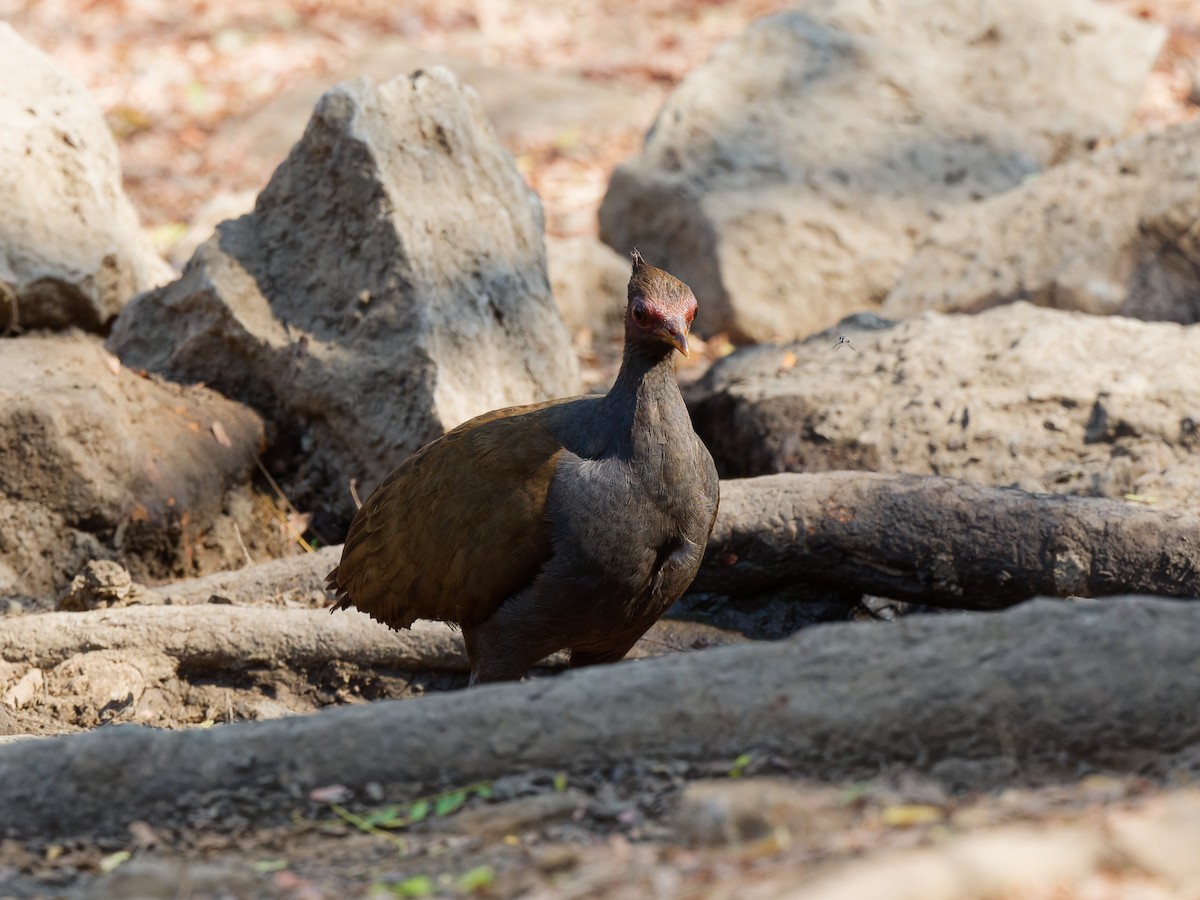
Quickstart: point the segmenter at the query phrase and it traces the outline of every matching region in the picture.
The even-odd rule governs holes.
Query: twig
[[[407,844],[404,840],[384,829],[378,827],[353,813],[336,803],[331,803],[330,807],[333,812],[345,821],[364,832],[384,839],[393,844],[402,853],[407,853]]]
[[[298,517],[301,515],[294,505],[290,502],[278,484],[263,464],[260,457],[256,455],[255,460],[257,467],[275,492],[279,501],[283,504],[286,511]],[[287,516],[283,516],[284,527],[289,531],[306,552],[311,553],[315,552],[314,548],[304,538],[302,534],[298,533],[288,520]],[[310,527],[324,545],[328,543],[324,537]]]
[[[254,565],[254,561],[251,556],[243,540],[239,525],[235,522],[233,525],[237,541],[243,553],[248,565]]]
[[[354,503],[357,509],[361,509],[363,504],[357,491],[357,479],[351,478],[349,484],[350,492]]]
[[[660,647],[671,651],[684,653],[693,651],[692,647],[681,645],[677,642],[660,640],[643,635],[639,640],[640,643],[648,644]]]

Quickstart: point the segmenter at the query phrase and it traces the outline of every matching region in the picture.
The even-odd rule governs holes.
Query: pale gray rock
[[[304,136],[258,198],[253,213],[223,225],[198,250],[178,282],[138,298],[115,323],[110,345],[127,363],[178,379],[204,382],[258,409],[273,426],[274,447],[290,500],[302,508],[343,520],[352,512],[350,480],[364,497],[398,462],[432,438],[483,411],[577,393],[578,371],[569,336],[554,306],[545,267],[540,204],[496,140],[475,95],[445,70],[435,68],[377,86],[365,79],[339,84],[320,99]]]
[[[622,256],[592,236],[582,235],[568,238],[547,239],[547,267],[556,304],[568,329],[573,335],[587,328],[594,335],[618,335],[622,333],[631,260]]]
[[[4,341],[0,359],[0,594],[47,598],[65,587],[89,558],[121,556],[137,575],[158,576],[187,570],[197,539],[222,515],[227,492],[246,489],[263,436],[263,422],[250,410],[203,387],[184,387],[137,375],[104,351],[99,339],[77,333],[68,335],[28,335]]]
[[[212,236],[220,224],[228,220],[239,218],[253,210],[257,195],[256,191],[239,191],[235,192],[222,192],[210,198],[191,216],[187,227],[167,251],[167,259],[178,271],[182,271],[201,244]]]
[[[154,252],[122,187],[122,177],[116,144],[101,112],[84,88],[51,58],[21,38],[6,22],[0,25],[0,153],[0,334],[20,329],[77,327],[102,331],[132,295],[170,280],[171,268]]]
[[[1063,164],[999,196],[951,210],[928,234],[883,305],[883,313],[893,317],[911,315],[923,309],[972,312],[1015,300],[1026,300],[1042,306],[1188,323],[1200,322],[1200,242],[1194,225],[1200,217],[1200,124],[1192,123],[1153,133],[1139,135],[1096,154]]]
[[[1045,309],[1019,302],[970,316],[928,312],[890,326],[873,316],[842,323],[850,347],[838,346],[833,331],[801,343],[747,347],[718,362],[687,394],[697,431],[710,449],[724,478],[788,471],[860,470],[941,475],[988,485],[1118,498],[1130,496],[1159,508],[1194,506],[1200,479],[1200,328]]]
[[[640,156],[616,168],[600,213],[601,238],[621,252],[636,244],[645,255],[691,284],[705,313],[698,324],[706,334],[727,330],[739,342],[789,339],[813,333],[851,312],[880,305],[925,231],[945,210],[1010,189],[1048,166],[1122,132],[1164,37],[1163,31],[1091,0],[977,2],[972,0],[824,0],[756,22],[681,82],[660,113]]]
[[[135,585],[129,572],[124,566],[112,560],[95,559],[89,561],[72,581],[66,594],[60,599],[59,608],[63,610],[83,610],[122,605],[134,591]]]
[[[379,83],[420,70],[443,67],[452,71],[458,80],[474,89],[500,141],[509,146],[524,142],[567,141],[581,133],[608,135],[622,131],[631,120],[644,127],[652,121],[657,106],[655,93],[560,72],[534,71],[502,67],[424,50],[400,39],[384,38],[372,43],[332,72],[296,84],[250,115],[238,130],[217,138],[255,157],[275,161],[282,159],[302,133],[313,108],[332,80],[344,80],[364,75]]]

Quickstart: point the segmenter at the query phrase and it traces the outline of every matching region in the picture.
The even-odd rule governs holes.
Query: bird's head
[[[636,249],[631,252],[632,272],[628,287],[628,302],[625,325],[626,341],[643,345],[664,344],[676,349],[686,357],[690,355],[687,336],[697,311],[697,303],[693,293],[687,285],[664,270],[647,264]]]

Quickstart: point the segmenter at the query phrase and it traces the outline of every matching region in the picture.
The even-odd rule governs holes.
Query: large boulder
[[[583,330],[591,332],[594,336],[609,337],[622,335],[630,268],[629,259],[618,254],[593,236],[579,235],[570,238],[547,238],[547,267],[556,305],[569,331],[574,335]]]
[[[293,502],[344,521],[352,511],[349,482],[368,492],[406,455],[453,426],[489,409],[576,393],[579,378],[569,336],[553,304],[545,267],[540,204],[496,140],[473,91],[462,88],[447,70],[433,68],[377,86],[364,79],[339,84],[322,97],[302,138],[262,192],[252,213],[223,225],[196,253],[178,282],[135,299],[115,323],[109,346],[127,363],[181,380],[202,381],[258,409],[274,427],[275,460]]]
[[[205,388],[181,386],[139,376],[104,351],[100,339],[77,333],[62,335],[39,334],[4,340],[0,352],[0,594],[47,599],[66,585],[86,561],[95,557],[123,557],[137,577],[152,577],[195,572],[197,545],[234,503],[232,495],[249,491],[249,475],[263,439],[263,425],[256,413]]]
[[[642,155],[617,168],[600,212],[601,238],[621,251],[633,246],[692,285],[705,312],[700,324],[706,333],[726,330],[737,340],[789,339],[831,325],[846,313],[875,307],[884,299],[926,228],[948,208],[1010,189],[1023,179],[1103,138],[1119,134],[1134,108],[1164,32],[1091,0],[980,2],[966,0],[826,0],[759,21],[722,47],[675,90],[648,135]]]
[[[643,132],[652,121],[659,102],[658,93],[566,73],[493,66],[418,49],[402,39],[383,37],[365,44],[360,52],[336,63],[333,69],[304,78],[273,96],[269,103],[212,135],[211,157],[236,160],[241,182],[262,183],[281,162],[302,133],[316,103],[331,83],[365,75],[380,83],[400,74],[444,65],[465,85],[474,88],[501,144],[516,156],[553,142],[569,157],[621,134]],[[220,221],[242,215],[253,208],[255,195],[220,194],[190,215],[188,229],[170,246],[167,258],[181,269],[199,244],[209,236]],[[594,231],[594,208],[587,202],[557,210],[558,219],[547,223],[549,232],[578,233]]]
[[[83,87],[46,55],[23,40],[8,24],[0,22],[0,143],[0,334],[16,329],[77,327],[102,331],[132,295],[168,281],[173,271],[153,250],[123,189],[117,147],[102,114]]]
[[[882,307],[892,317],[910,315],[923,309],[972,312],[1015,300],[1026,300],[1042,306],[1188,323],[1200,321],[1200,240],[1194,225],[1200,217],[1200,124],[1193,123],[1138,136],[1093,155],[1055,168],[1002,195],[948,211],[944,220],[933,226]]]
[[[988,485],[1119,498],[1133,496],[1162,508],[1194,504],[1200,481],[1200,328],[1051,310],[1017,302],[972,316],[925,313],[894,325],[867,315],[844,322],[845,347],[829,334],[800,343],[745,348],[717,363],[687,395],[698,432],[708,445],[723,476],[738,477],[776,472],[848,469],[950,476]]]
[[[580,135],[610,135],[621,132],[633,121],[643,128],[653,120],[657,95],[637,88],[559,71],[537,71],[493,65],[432,52],[398,38],[382,36],[332,70],[295,83],[224,134],[215,137],[222,147],[277,164],[300,136],[314,106],[332,80],[343,80],[364,75],[380,83],[398,74],[441,67],[451,70],[460,81],[474,89],[500,141],[508,147],[561,140]]]

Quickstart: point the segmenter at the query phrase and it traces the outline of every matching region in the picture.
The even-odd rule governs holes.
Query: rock
[[[834,789],[799,786],[781,779],[761,778],[729,778],[722,780],[704,780],[688,784],[683,791],[675,817],[680,836],[687,842],[702,845],[735,844],[763,839],[780,830],[789,834],[839,831],[852,825],[853,811],[847,804],[837,804]]]
[[[948,211],[944,220],[934,225],[883,305],[884,314],[903,317],[924,309],[972,312],[1015,300],[1026,300],[1042,306],[1188,323],[1200,321],[1200,244],[1192,226],[1200,214],[1200,125],[1194,123],[1135,137],[1093,156],[1069,162],[998,196]]]
[[[43,692],[45,683],[43,670],[35,667],[29,669],[10,686],[5,691],[0,700],[4,705],[12,709],[20,709],[28,705]]]
[[[800,871],[798,867],[775,872],[758,885],[763,895],[798,900],[836,900],[879,896],[925,900],[1038,895],[1050,886],[1067,896],[1101,896],[1194,897],[1200,890],[1200,868],[1194,850],[1200,837],[1200,795],[1194,788],[1168,792],[1130,807],[1127,803],[1098,816],[1095,810],[1053,815],[1042,809],[1040,823],[1017,823],[936,837],[934,846],[911,849],[877,849],[851,861]]]
[[[253,191],[225,192],[213,196],[191,216],[187,227],[171,245],[166,255],[170,263],[181,272],[200,245],[213,235],[218,225],[227,220],[234,219],[253,211],[257,194]]]
[[[248,476],[263,438],[263,424],[253,412],[204,388],[173,385],[136,375],[103,350],[100,340],[77,333],[69,335],[31,335],[5,340],[0,358],[0,595],[52,596],[73,577],[90,557],[120,555],[138,576],[159,576],[190,569],[193,544],[222,514],[228,493],[248,490]]]
[[[587,807],[589,798],[579,791],[567,790],[562,792],[544,793],[485,805],[466,810],[443,822],[435,822],[435,827],[473,837],[494,840],[528,831],[557,820],[567,819]]]
[[[643,128],[652,121],[656,106],[656,94],[561,72],[535,71],[505,68],[429,52],[392,37],[371,42],[363,52],[332,73],[324,73],[285,91],[224,138],[241,151],[278,163],[300,135],[313,107],[332,80],[344,80],[364,75],[380,83],[398,75],[441,66],[452,71],[457,79],[477,92],[483,110],[500,140],[507,146],[565,139],[582,132],[604,136],[618,134],[632,122]]]
[[[927,313],[889,327],[881,320],[842,324],[856,351],[836,349],[832,333],[799,344],[745,348],[717,363],[687,394],[697,433],[706,441],[724,478],[779,472],[848,469],[942,475],[988,485],[1119,498],[1130,495],[1164,509],[1188,503],[1200,484],[1200,329],[1050,310],[1015,302],[971,317]]]
[[[65,611],[82,611],[116,606],[139,605],[161,605],[165,598],[134,582],[128,570],[118,562],[106,559],[93,559],[88,561],[72,581],[66,593],[59,601],[59,609]]]
[[[1036,826],[1017,824],[944,838],[936,846],[884,851],[823,869],[802,884],[779,884],[770,895],[785,900],[856,900],[867,897],[886,897],[898,900],[976,900],[980,898],[1034,896],[1049,885],[1078,885],[1106,864],[1106,847],[1102,834],[1082,826]],[[1090,892],[1081,890],[1076,896],[1087,896]]]
[[[110,345],[127,363],[182,380],[200,380],[256,408],[271,422],[286,494],[298,507],[333,516],[337,527],[353,510],[348,484],[354,478],[363,497],[405,456],[451,427],[490,409],[574,393],[578,385],[577,366],[566,331],[554,307],[545,271],[540,205],[497,142],[473,92],[460,86],[446,70],[434,69],[376,87],[365,79],[340,84],[321,98],[305,135],[259,197],[253,213],[220,226],[216,235],[199,248],[180,281],[131,302],[114,326]]]
[[[144,650],[98,650],[76,654],[46,673],[47,704],[60,713],[54,718],[61,721],[73,721],[88,727],[116,720],[130,721],[143,719],[139,707],[143,696],[176,677],[176,663],[162,652],[148,648]]]
[[[85,891],[94,900],[151,900],[168,897],[188,897],[197,900],[217,900],[230,897],[264,897],[279,896],[310,897],[320,895],[314,890],[304,893],[276,889],[268,876],[257,872],[243,860],[219,859],[214,861],[192,860],[148,853],[129,860],[110,873],[97,878]]]
[[[387,36],[377,34],[359,52],[318,73],[284,89],[265,106],[213,135],[213,158],[237,159],[245,181],[263,183],[300,137],[315,105],[330,84],[364,75],[380,83],[400,75],[441,66],[451,70],[464,85],[474,88],[500,143],[515,156],[544,151],[549,145],[565,158],[590,159],[615,140],[626,144],[631,136],[643,133],[650,125],[665,93],[659,85],[645,88],[559,71],[539,71],[486,64],[431,52]],[[578,234],[595,232],[595,210],[590,201],[568,207],[548,207],[548,234]],[[589,175],[587,191],[592,197],[603,191],[607,170]]]
[[[593,335],[609,337],[622,336],[626,291],[630,268],[630,261],[591,236],[576,237],[546,240],[548,272],[556,304],[569,332],[574,336],[585,329]]]
[[[133,588],[133,581],[128,571],[118,563],[110,560],[90,560],[72,581],[67,594],[60,602],[60,610],[82,610],[117,605],[129,595]]]
[[[883,0],[827,0],[761,20],[722,47],[680,84],[661,112],[639,157],[617,167],[600,211],[601,238],[620,251],[637,244],[645,256],[692,284],[704,312],[697,323],[706,335],[724,330],[743,342],[795,338],[832,324],[847,313],[881,304],[924,231],[944,210],[1010,189],[1047,166],[1123,130],[1163,39],[1163,31],[1088,0],[995,3]]]
[[[27,501],[3,496],[3,482],[0,482],[0,597],[8,598],[9,611],[22,611],[28,606],[50,608],[52,599],[58,592],[88,560],[111,552],[98,535],[73,527],[63,515],[35,500]],[[0,448],[0,459],[5,454]]]
[[[6,164],[0,183],[0,334],[17,329],[77,327],[102,331],[132,295],[169,280],[172,270],[154,252],[123,189],[117,146],[100,111],[83,87],[46,55],[23,40],[9,25],[0,21],[0,122],[0,157]]]

